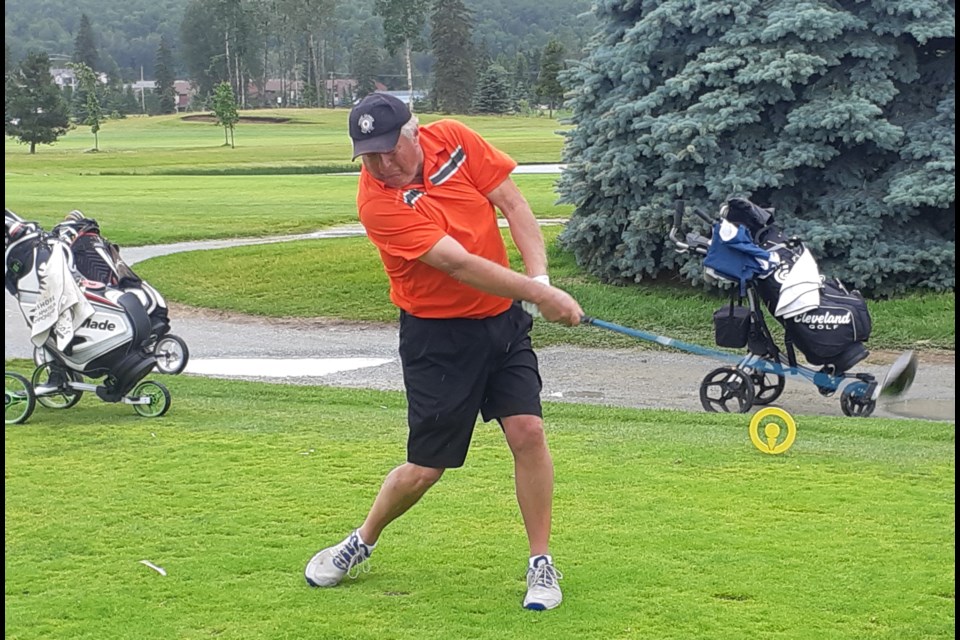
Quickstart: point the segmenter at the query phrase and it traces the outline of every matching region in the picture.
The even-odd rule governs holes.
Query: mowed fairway
[[[161,419],[138,418],[131,407],[104,403],[87,393],[75,408],[59,411],[38,407],[27,424],[5,428],[5,635],[8,640],[329,639],[809,639],[955,638],[955,426],[942,422],[797,416],[799,436],[790,450],[779,456],[760,454],[748,438],[749,416],[630,410],[546,403],[545,416],[557,472],[553,552],[563,576],[564,604],[554,612],[522,611],[526,542],[513,492],[513,462],[496,426],[479,426],[465,469],[451,470],[418,506],[384,532],[369,573],[332,590],[308,589],[301,572],[311,555],[359,526],[384,474],[404,459],[405,406],[402,394],[153,375],[173,392],[173,408]],[[344,111],[277,111],[252,114],[292,118],[285,123],[240,123],[236,149],[223,148],[223,131],[210,124],[170,118],[133,118],[105,123],[96,154],[85,126],[31,157],[25,147],[6,141],[6,206],[48,228],[74,207],[98,219],[108,239],[127,246],[216,238],[307,232],[355,220],[356,177],[322,173],[351,169]],[[318,246],[312,241],[167,256],[142,263],[137,269],[174,302],[263,315],[334,317],[380,322],[396,318],[374,250],[360,237]],[[597,316],[711,345],[714,299],[673,282],[627,287],[599,284],[556,247],[554,227],[547,230],[554,277]],[[870,348],[955,347],[953,292],[871,303],[876,328]],[[468,117],[468,122],[521,162],[558,162],[562,140],[556,120]],[[555,176],[515,176],[539,217],[565,217],[572,209],[556,203]],[[574,342],[582,335],[619,348],[636,342],[605,332],[539,326],[536,344]],[[27,361],[6,362],[6,367],[29,374]],[[164,577],[139,561],[148,560],[168,572]],[[312,293],[284,295],[282,286]]]
[[[564,577],[565,602],[557,611],[538,613],[521,610],[526,543],[513,493],[512,461],[497,427],[479,427],[466,468],[449,472],[424,500],[383,534],[370,573],[328,591],[308,588],[301,573],[310,555],[359,525],[384,473],[403,460],[405,406],[401,394],[180,378],[163,378],[173,393],[174,408],[162,419],[137,418],[131,409],[87,397],[66,412],[39,408],[28,424],[5,430],[5,617],[6,639],[252,639],[591,638],[725,639],[762,638],[859,639],[952,638],[954,633],[955,489],[954,425],[949,423],[836,418],[800,419],[796,444],[782,456],[763,455],[749,443],[746,416],[623,410],[547,403],[546,417],[557,473],[553,553]],[[148,560],[168,572],[163,577],[139,561]]]
[[[346,130],[347,110],[283,110],[245,114],[263,120],[240,123],[236,130],[236,148],[223,147],[223,129],[210,123],[185,120],[177,116],[109,120],[100,131],[100,152],[90,153],[94,140],[87,127],[78,127],[52,146],[40,145],[36,154],[7,138],[5,145],[5,206],[25,218],[50,227],[75,208],[98,220],[104,229],[111,229],[111,239],[125,247],[206,238],[243,237],[305,232],[356,220],[356,177],[316,175],[320,172],[359,170],[359,162],[350,163],[350,145]],[[544,118],[475,117],[466,119],[520,163],[558,162],[562,141],[558,122]],[[554,176],[521,176],[520,185],[542,185],[533,203],[539,216],[569,215],[570,207],[555,207]],[[424,123],[439,117],[428,114],[421,117]],[[283,122],[269,122],[266,118],[288,119]]]

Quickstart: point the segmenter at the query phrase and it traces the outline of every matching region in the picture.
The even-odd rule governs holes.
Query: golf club
[[[742,357],[667,337],[627,327],[588,316],[583,316],[580,323],[596,326],[667,347],[671,347],[695,354],[709,357],[733,363],[738,363],[742,361]]]

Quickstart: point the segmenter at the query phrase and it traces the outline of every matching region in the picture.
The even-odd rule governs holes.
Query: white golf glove
[[[527,301],[522,301],[522,308],[534,318],[538,318],[542,317],[537,304]],[[548,286],[550,285],[550,280],[548,275],[539,275],[532,278],[536,281],[540,282]]]

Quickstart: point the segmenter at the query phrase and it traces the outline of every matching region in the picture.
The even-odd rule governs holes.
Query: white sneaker
[[[367,562],[375,545],[371,546],[364,544],[359,537],[358,529],[340,543],[322,550],[313,556],[306,566],[305,573],[306,582],[313,587],[331,587],[336,585],[346,576],[355,579],[362,572],[369,572],[371,565]]]
[[[563,576],[554,566],[549,556],[541,555],[533,559],[532,564],[527,573],[527,592],[523,602],[523,607],[532,610],[548,610],[558,607],[562,600],[562,594],[558,582]]]

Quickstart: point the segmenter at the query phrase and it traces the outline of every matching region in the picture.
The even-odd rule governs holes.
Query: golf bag
[[[123,260],[120,255],[119,247],[102,236],[97,220],[85,217],[80,211],[73,211],[54,227],[52,233],[71,247],[76,270],[90,283],[98,283],[133,294],[138,298],[150,317],[152,334],[157,341],[170,332],[170,325],[166,302],[159,292],[137,275]]]
[[[783,327],[790,366],[796,366],[795,346],[812,365],[823,366],[836,375],[846,372],[870,354],[863,345],[870,337],[872,324],[865,300],[858,291],[848,289],[837,279],[823,278],[812,254],[799,239],[786,237],[774,222],[772,210],[764,209],[745,199],[733,197],[721,209],[721,219],[714,224],[711,242],[704,260],[707,273],[740,283],[740,296],[744,296],[746,286],[754,286],[762,303]],[[763,357],[776,357],[778,349],[758,326],[763,320],[745,309],[736,317],[736,307],[729,310],[725,307],[714,314],[719,346],[747,346],[751,353]]]
[[[5,210],[5,288],[16,298],[20,310],[31,332],[31,341],[45,360],[37,363],[42,368],[46,363],[55,362],[57,371],[73,380],[82,380],[83,376],[105,379],[103,384],[97,386],[96,393],[105,402],[118,402],[140,382],[157,364],[151,318],[141,301],[136,295],[105,283],[88,281],[76,270],[70,246],[56,235],[44,231],[35,223],[25,221],[10,210]],[[54,380],[51,374],[50,384],[57,385],[68,381]]]

